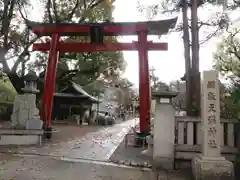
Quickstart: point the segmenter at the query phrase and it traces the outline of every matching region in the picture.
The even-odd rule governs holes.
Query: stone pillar
[[[151,100],[151,109],[150,107],[151,113],[150,111],[151,115],[150,118],[151,116],[151,118],[155,116],[155,108],[156,100]]]
[[[202,103],[201,109],[202,117],[202,139],[203,137],[202,146],[202,154],[193,158],[192,162],[193,172],[196,180],[211,180],[215,179],[224,180],[228,180],[233,179],[233,164],[229,161],[224,158],[226,157],[221,156],[220,137],[221,137],[220,132],[220,99],[219,90],[220,86],[219,85],[218,72],[214,71],[203,71],[202,93],[201,91]]]
[[[152,96],[156,98],[155,113],[155,118],[153,122],[154,123],[153,132],[153,163],[156,167],[156,168],[160,167],[168,169],[173,169],[174,155],[174,146],[175,130],[174,132],[175,126],[175,111],[171,103],[171,99],[177,96],[177,92],[154,92],[153,91]]]

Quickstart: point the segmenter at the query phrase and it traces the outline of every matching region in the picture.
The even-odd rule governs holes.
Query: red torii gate
[[[49,52],[47,68],[45,75],[45,79],[42,105],[41,118],[45,123],[45,127],[49,132],[51,130],[53,95],[55,88],[56,69],[58,61],[58,52],[88,52],[111,51],[122,51],[137,50],[139,54],[139,83],[140,105],[140,131],[144,133],[149,132],[150,108],[150,98],[149,77],[148,54],[148,50],[162,50],[166,51],[168,47],[167,43],[154,43],[147,40],[147,35],[160,35],[168,33],[169,29],[175,26],[177,18],[159,21],[141,22],[113,23],[114,22],[98,23],[74,24],[50,24],[29,22],[27,27],[31,28],[34,33],[39,36],[51,36],[51,42],[47,43],[37,43],[33,44],[33,50],[38,51]],[[138,41],[130,43],[112,43],[104,44],[103,36],[118,36],[120,35],[138,35]],[[59,41],[61,36],[90,36],[91,40],[91,43],[67,43]]]

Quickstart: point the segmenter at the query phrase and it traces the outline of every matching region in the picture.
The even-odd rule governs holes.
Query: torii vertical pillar
[[[46,134],[46,137],[50,139],[51,137],[51,130],[52,132],[51,125],[51,119],[53,99],[53,95],[55,87],[56,71],[58,60],[58,55],[57,46],[59,39],[59,34],[55,33],[57,34],[53,34],[52,36],[49,53],[48,60],[47,68],[45,74],[45,78],[42,106],[41,119],[44,120],[45,125],[44,127],[47,132],[49,131],[50,132]]]
[[[139,87],[140,107],[139,111],[140,117],[140,132],[144,133],[148,133],[150,130],[150,97],[149,78],[149,73],[148,56],[147,41],[147,32],[139,32],[138,37],[138,42],[140,45],[138,52],[139,56]]]

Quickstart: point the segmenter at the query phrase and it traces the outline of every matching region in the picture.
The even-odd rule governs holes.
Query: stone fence
[[[175,136],[175,159],[180,161],[191,160],[196,156],[196,155],[201,153],[202,135],[201,136],[202,131],[201,126],[201,118],[182,116],[176,116],[175,119],[175,129],[176,127]],[[235,162],[238,151],[237,147],[239,147],[240,146],[239,142],[240,140],[237,136],[236,130],[238,123],[240,126],[240,123],[232,121],[221,119],[220,122],[220,139],[221,153],[224,157],[230,161]]]

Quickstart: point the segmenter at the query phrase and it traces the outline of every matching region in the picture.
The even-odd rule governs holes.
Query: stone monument
[[[203,74],[202,90],[201,94],[202,100],[202,139],[203,137],[202,146],[202,154],[193,158],[192,162],[193,172],[196,180],[211,180],[215,179],[226,180],[232,180],[234,176],[233,173],[233,163],[225,159],[225,157],[221,156],[220,137],[220,101],[219,88],[220,88],[218,76],[218,72],[214,71],[204,71]]]

